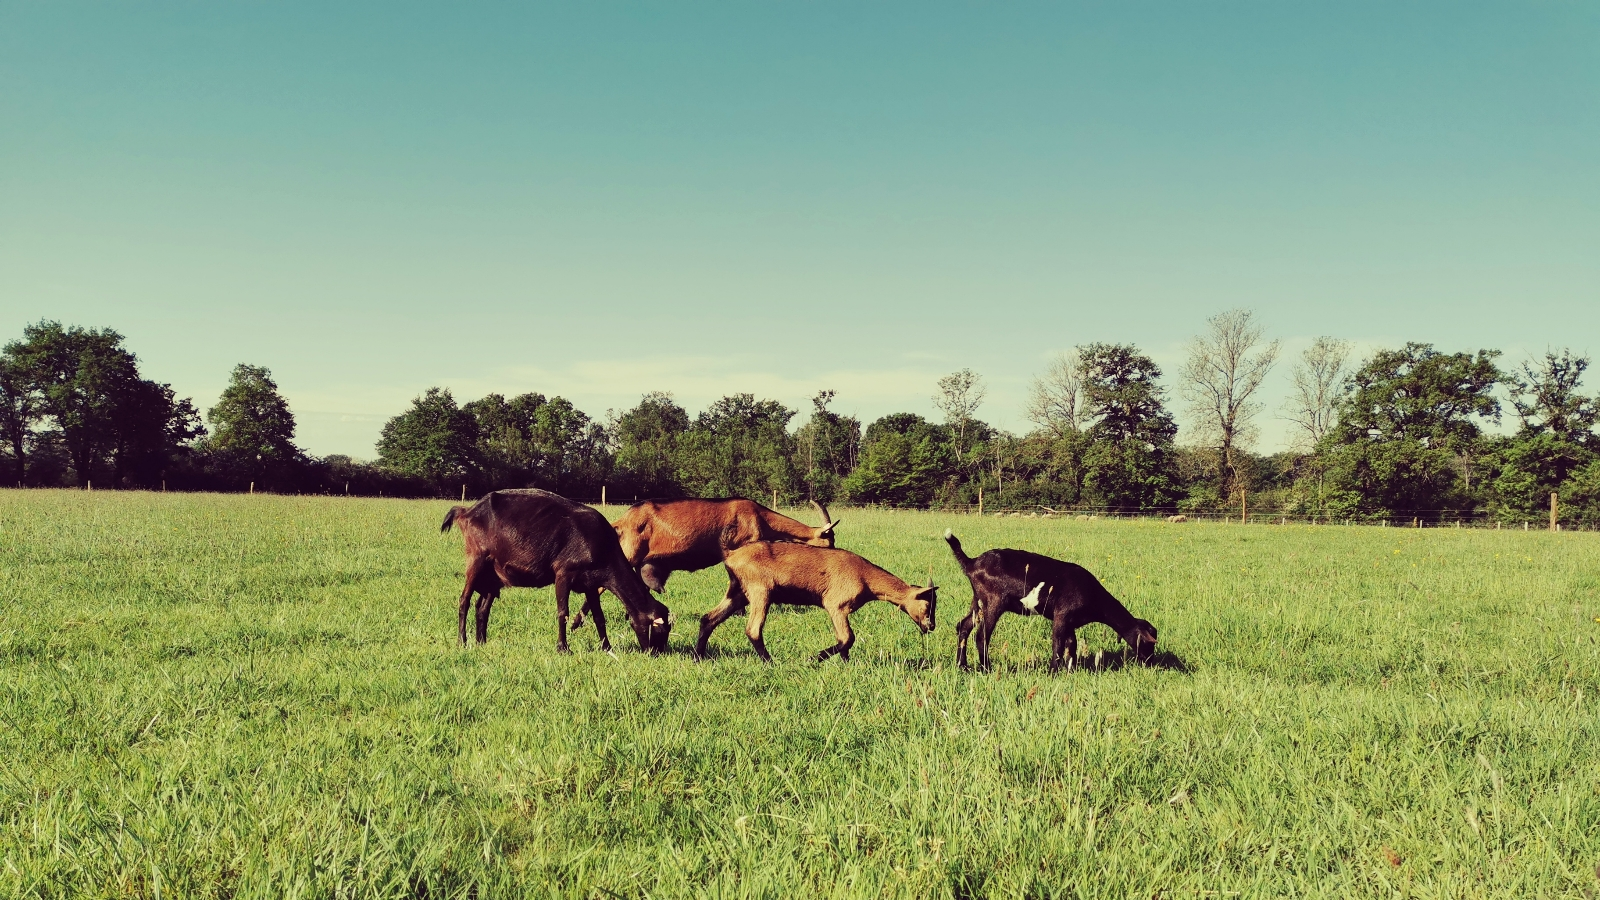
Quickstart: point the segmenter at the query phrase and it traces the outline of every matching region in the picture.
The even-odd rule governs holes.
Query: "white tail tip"
[[[944,537],[947,539],[954,537],[953,531],[947,528],[944,533]]]

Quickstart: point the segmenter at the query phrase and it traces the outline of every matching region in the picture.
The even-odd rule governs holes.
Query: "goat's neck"
[[[1094,620],[1102,623],[1113,629],[1120,636],[1127,634],[1134,625],[1136,618],[1128,611],[1124,605],[1108,592],[1103,595],[1103,601]]]
[[[806,541],[815,537],[815,529],[780,513],[769,511],[761,514],[766,528],[776,534],[799,541]]]
[[[914,594],[914,589],[901,579],[884,570],[872,567],[864,575],[863,580],[870,593],[877,598],[890,603],[904,610],[909,597]]]

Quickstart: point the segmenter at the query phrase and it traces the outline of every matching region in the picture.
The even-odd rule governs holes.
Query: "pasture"
[[[1600,854],[1600,537],[1594,534],[1010,519],[838,508],[840,543],[914,582],[933,574],[941,587],[937,631],[924,637],[900,611],[880,602],[858,612],[852,661],[811,661],[833,638],[818,611],[777,611],[765,628],[775,666],[755,661],[738,617],[717,630],[708,661],[689,659],[699,614],[719,601],[727,580],[720,569],[674,575],[664,599],[680,617],[667,657],[646,658],[616,615],[617,658],[594,652],[594,629],[575,631],[572,657],[555,654],[552,592],[509,590],[495,608],[488,646],[464,650],[455,643],[462,538],[438,533],[444,501],[0,490],[0,895],[11,897],[1593,897]],[[1081,562],[1161,634],[1161,666],[1115,667],[1117,638],[1101,625],[1080,633],[1086,667],[1050,678],[1046,622],[1006,616],[994,641],[997,671],[977,676],[953,668],[953,629],[971,596],[940,536],[949,526],[973,554],[994,545],[1027,548]]]

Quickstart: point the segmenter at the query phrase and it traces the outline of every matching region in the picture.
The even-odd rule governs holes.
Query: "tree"
[[[926,506],[933,501],[955,464],[952,446],[942,428],[912,413],[897,413],[882,417],[869,425],[863,438],[859,463],[843,481],[842,490],[852,501],[900,506]]]
[[[678,479],[677,455],[680,438],[689,430],[691,422],[688,413],[674,401],[670,393],[651,392],[644,395],[637,406],[620,415],[608,414],[609,423],[608,432],[614,449],[616,468],[625,485],[642,496],[672,497],[683,494]]]
[[[206,416],[213,429],[205,448],[229,474],[246,481],[266,481],[269,477],[284,478],[291,469],[304,461],[303,453],[293,442],[296,425],[294,416],[267,368],[241,363],[233,369],[229,384]]]
[[[1520,420],[1522,430],[1531,434],[1549,434],[1563,441],[1588,446],[1596,442],[1595,426],[1600,423],[1600,404],[1594,398],[1578,393],[1578,386],[1591,360],[1586,356],[1574,355],[1571,350],[1564,350],[1558,355],[1548,350],[1542,360],[1523,362],[1520,375],[1511,378],[1512,405]]]
[[[1600,420],[1600,404],[1577,390],[1590,360],[1565,350],[1558,354],[1548,351],[1541,360],[1523,362],[1520,373],[1510,379],[1512,405],[1520,420],[1519,430],[1512,438],[1497,440],[1487,458],[1492,508],[1500,519],[1515,523],[1542,520],[1552,491],[1566,498],[1584,491],[1573,478],[1600,458],[1600,438],[1594,431]],[[1576,513],[1582,504],[1563,503]]]
[[[1317,338],[1305,351],[1291,375],[1292,391],[1284,406],[1285,416],[1302,431],[1302,447],[1315,448],[1334,427],[1339,402],[1342,398],[1348,373],[1347,364],[1350,346],[1348,342],[1325,336]]]
[[[690,493],[701,496],[741,496],[763,498],[776,491],[781,497],[794,496],[797,478],[793,468],[794,442],[786,427],[796,412],[773,400],[756,400],[752,394],[735,394],[720,399],[697,417],[694,425],[680,438],[677,458],[679,483]]]
[[[149,484],[157,480],[178,447],[203,433],[196,411],[188,400],[177,400],[170,386],[141,379],[136,357],[122,346],[123,337],[114,330],[67,327],[50,320],[25,327],[23,340],[6,346],[5,357],[22,394],[34,398],[34,413],[48,418],[70,458],[78,483],[84,484],[106,469],[118,484]]]
[[[1262,330],[1249,310],[1235,309],[1208,318],[1206,332],[1191,339],[1188,358],[1180,373],[1183,395],[1188,401],[1200,442],[1214,449],[1217,455],[1217,487],[1219,497],[1230,497],[1241,487],[1236,449],[1248,449],[1256,435],[1254,420],[1262,405],[1251,399],[1274,364],[1280,348],[1277,340],[1262,344]]]
[[[964,463],[974,442],[974,414],[986,396],[986,389],[981,376],[970,369],[963,369],[938,379],[938,392],[933,398],[934,405],[945,415],[945,424],[949,428],[954,450],[958,460]]]
[[[1079,432],[1082,412],[1082,377],[1079,370],[1080,361],[1077,350],[1056,355],[1048,364],[1045,373],[1031,381],[1029,398],[1025,412],[1029,421],[1058,438]]]
[[[177,399],[171,386],[137,378],[127,385],[115,404],[110,449],[110,458],[115,483],[126,486],[154,486],[177,455],[190,449],[189,444],[205,435],[198,411],[188,399]]]
[[[483,489],[533,486],[573,496],[596,494],[610,466],[605,430],[564,398],[526,392],[508,401],[502,394],[492,394],[464,405],[463,410],[474,417],[479,435],[475,449]]]
[[[382,466],[401,475],[417,478],[446,493],[476,475],[478,468],[476,445],[479,435],[477,422],[473,415],[459,407],[448,389],[433,387],[415,399],[410,409],[390,419],[384,426],[376,449]]]
[[[1084,489],[1089,500],[1106,506],[1137,509],[1169,505],[1177,494],[1172,467],[1173,442],[1178,428],[1164,405],[1158,365],[1134,346],[1094,343],[1078,348],[1085,412],[1091,423],[1087,431],[1091,442],[1084,457]]]
[[[1463,462],[1470,462],[1479,449],[1480,421],[1498,421],[1499,405],[1491,393],[1502,377],[1494,362],[1499,351],[1442,354],[1428,344],[1408,343],[1403,349],[1377,352],[1351,378],[1352,391],[1339,403],[1337,424],[1324,440],[1322,452],[1328,456],[1329,479],[1337,493],[1331,503],[1342,515],[1385,515],[1408,514],[1430,519],[1471,506],[1471,484],[1462,476]]]
[[[803,476],[810,498],[823,503],[834,502],[843,479],[856,467],[860,447],[861,425],[855,418],[832,413],[828,408],[836,393],[831,390],[822,390],[812,399],[813,411],[810,419],[795,435]]]
[[[20,346],[14,341],[0,353],[0,439],[11,454],[16,482],[20,485],[26,482],[28,473],[27,458],[34,445],[36,427],[42,419],[41,398],[31,383],[20,355]]]

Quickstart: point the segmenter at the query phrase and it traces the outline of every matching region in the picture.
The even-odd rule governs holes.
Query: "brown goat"
[[[757,542],[740,547],[727,555],[724,564],[729,575],[729,586],[724,600],[702,617],[695,655],[704,657],[710,635],[728,617],[748,606],[746,633],[755,652],[763,661],[772,662],[763,640],[763,627],[770,603],[819,606],[828,612],[838,642],[817,655],[820,662],[835,654],[846,660],[854,640],[848,615],[871,600],[881,599],[902,609],[926,634],[935,628],[936,586],[919,587],[911,585],[853,552],[789,542]]]
[[[629,508],[613,525],[627,559],[648,586],[657,593],[663,591],[668,578],[673,571],[696,571],[721,563],[730,552],[749,543],[790,541],[827,549],[834,547],[834,530],[838,523],[831,519],[825,507],[813,501],[825,524],[814,528],[745,498],[725,499],[690,499],[640,502]]]

